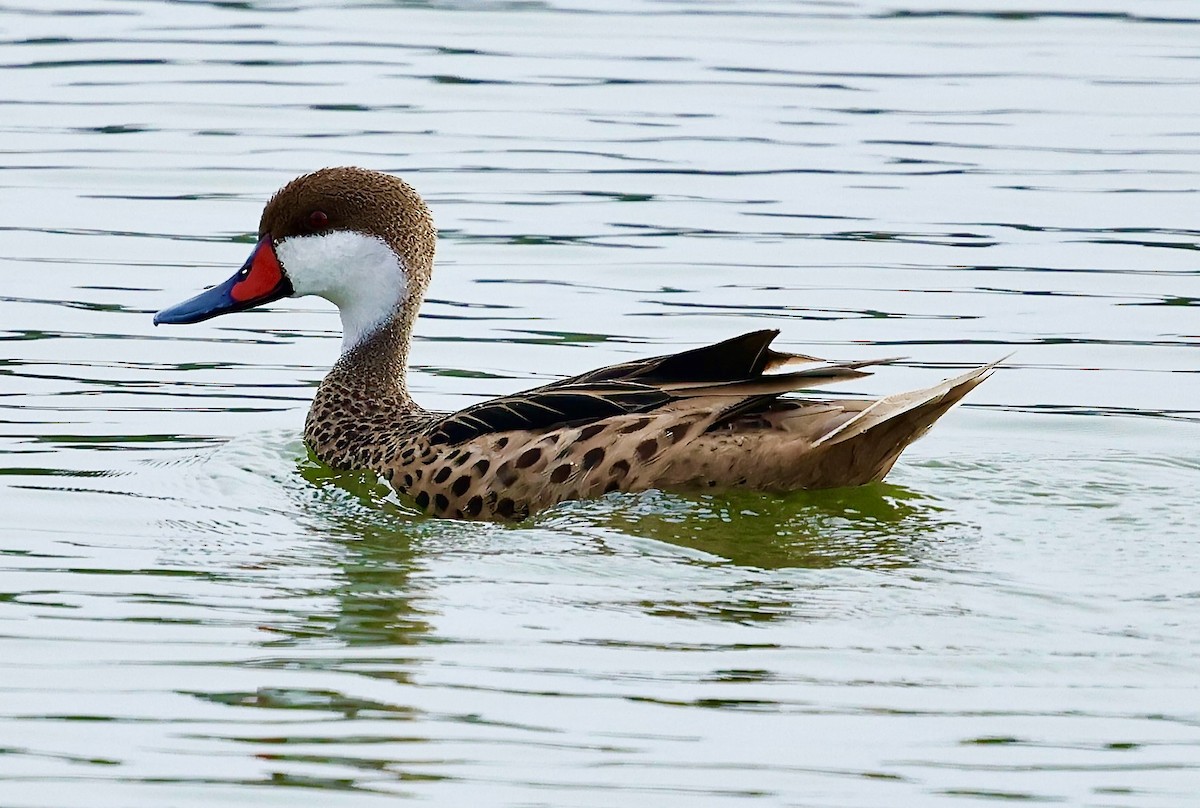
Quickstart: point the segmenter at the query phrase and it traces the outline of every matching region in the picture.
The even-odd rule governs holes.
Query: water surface
[[[7,807],[370,804],[390,794],[442,805],[979,805],[1017,800],[1095,806],[1192,806],[1200,787],[1200,629],[1198,236],[1200,20],[1190,2],[1081,0],[1004,11],[1003,4],[831,2],[310,3],[29,0],[1,6],[0,493],[0,803]],[[301,299],[187,328],[152,328],[150,313],[228,275],[248,254],[264,198],[294,174],[341,163],[401,173],[429,199],[442,233],[438,270],[417,330],[411,388],[428,408],[451,408],[593,367],[777,326],[784,347],[842,358],[903,354],[910,359],[845,388],[864,395],[916,387],[1015,351],[1003,369],[904,457],[886,484],[848,492],[691,499],[655,493],[565,505],[516,528],[420,519],[366,475],[336,475],[309,461],[298,437],[308,399],[339,348],[339,320],[327,304]]]

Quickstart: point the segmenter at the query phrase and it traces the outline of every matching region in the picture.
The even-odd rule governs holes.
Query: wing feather
[[[430,429],[430,442],[456,444],[493,432],[548,429],[565,423],[593,421],[609,417],[645,411],[662,405],[672,398],[668,393],[649,386],[627,383],[606,382],[594,385],[554,384],[513,395],[485,401],[446,416],[433,424]]]
[[[771,401],[784,393],[869,375],[860,368],[893,360],[829,362],[805,355],[781,353],[767,347],[779,332],[773,329],[748,333],[716,344],[678,353],[609,366],[524,392],[482,402],[436,420],[429,428],[430,442],[457,444],[491,433],[518,430],[543,430],[570,423],[585,423],[616,416],[651,411],[671,401],[716,396],[727,402],[719,406],[724,418],[770,405]]]

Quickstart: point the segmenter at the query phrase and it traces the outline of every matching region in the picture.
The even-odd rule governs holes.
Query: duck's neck
[[[309,411],[305,429],[305,439],[321,461],[336,468],[370,468],[376,466],[381,451],[396,441],[396,437],[429,415],[411,399],[407,385],[407,366],[413,326],[420,301],[418,297],[398,309],[392,317],[348,347],[319,386]]]
[[[407,370],[412,330],[411,318],[400,313],[396,317],[363,336],[356,342],[344,346],[344,351],[326,378],[352,387],[366,398],[384,396],[412,403],[407,386]]]

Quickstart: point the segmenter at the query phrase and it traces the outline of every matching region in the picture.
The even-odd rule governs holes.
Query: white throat
[[[342,354],[347,353],[393,318],[405,300],[408,288],[407,272],[399,255],[382,239],[355,231],[340,231],[287,238],[276,244],[276,254],[294,289],[294,296],[318,295],[338,306],[343,326]]]

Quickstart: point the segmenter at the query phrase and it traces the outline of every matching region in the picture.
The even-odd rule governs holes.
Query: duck
[[[778,329],[757,330],[694,349],[612,365],[449,412],[427,411],[412,398],[406,380],[415,322],[433,271],[437,232],[429,208],[413,187],[394,175],[356,167],[332,167],[306,174],[287,183],[264,205],[252,254],[229,280],[154,315],[154,324],[191,324],[291,297],[314,295],[332,302],[341,314],[341,354],[316,391],[304,425],[304,440],[316,459],[336,470],[371,470],[428,516],[473,520],[520,521],[561,502],[656,489],[688,495],[749,489],[770,493],[858,486],[882,480],[905,448],[996,369],[997,361],[924,389],[874,399],[826,397],[807,392],[813,388],[867,376],[867,368],[897,360],[835,361],[772,349]]]

